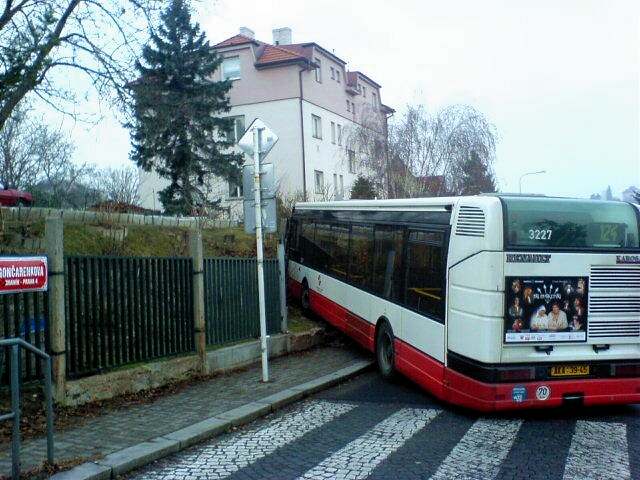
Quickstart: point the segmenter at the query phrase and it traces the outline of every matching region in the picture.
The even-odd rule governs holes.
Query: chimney
[[[272,29],[273,39],[273,45],[287,45],[292,43],[292,32],[291,28],[287,27]]]
[[[240,34],[253,39],[254,37],[255,39],[255,32],[247,27],[240,27],[239,32]]]

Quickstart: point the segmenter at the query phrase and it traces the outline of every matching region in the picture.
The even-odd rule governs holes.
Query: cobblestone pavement
[[[57,461],[68,459],[101,456],[180,429],[221,413],[291,387],[333,372],[363,358],[358,351],[345,348],[326,347],[275,359],[270,363],[270,376],[272,381],[266,384],[261,382],[260,364],[242,371],[216,377],[210,381],[194,385],[178,393],[164,397],[152,403],[133,406],[109,412],[104,416],[88,419],[80,426],[55,433],[55,453]],[[24,471],[46,460],[46,443],[44,439],[24,441],[21,451],[21,458]],[[0,475],[10,475],[11,468],[10,445],[0,445]]]
[[[372,371],[238,430],[157,462],[130,475],[131,480],[246,479],[419,479],[607,479],[616,480],[640,478],[640,405],[610,408],[562,410],[545,410],[488,416],[478,415],[439,403],[407,382],[385,383]]]

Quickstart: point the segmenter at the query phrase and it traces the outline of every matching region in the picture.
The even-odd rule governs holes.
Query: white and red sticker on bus
[[[0,294],[5,294],[23,292],[27,292],[46,291],[48,286],[48,265],[46,256],[15,256],[11,257],[0,257]]]

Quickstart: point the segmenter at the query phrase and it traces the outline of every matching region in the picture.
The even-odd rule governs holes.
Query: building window
[[[346,107],[348,112],[350,112],[350,101],[348,100],[346,100]]]
[[[343,197],[344,199],[344,182],[343,175],[340,175],[339,178],[339,190],[341,200]]]
[[[312,135],[313,137],[318,139],[322,139],[322,125],[321,118],[318,116],[312,114]]]
[[[240,180],[236,180],[232,179],[230,180],[229,181],[229,198],[242,198],[243,196],[243,188],[242,181]]]
[[[227,117],[233,119],[233,124],[230,129],[226,132],[227,140],[231,142],[236,143],[242,136],[245,132],[245,119],[244,115],[239,116]]]
[[[351,110],[353,115],[355,116],[356,112],[356,107],[355,103],[352,102],[351,105]]]
[[[350,149],[347,150],[348,158],[348,169],[349,173],[354,174],[356,173],[356,168],[355,151],[354,151]]]
[[[377,97],[376,93],[373,93],[372,91],[372,103],[374,107],[377,106]]]
[[[229,198],[239,198],[243,197],[243,191],[242,176],[239,172],[230,177],[228,182],[229,186]]]
[[[336,77],[337,83],[341,83],[341,79],[340,72],[339,70],[336,70]]]
[[[229,57],[224,59],[222,63],[222,80],[236,80],[241,78],[240,59],[236,56],[234,57]]]
[[[320,194],[324,193],[324,175],[322,171],[316,170],[314,171],[315,179],[315,192],[316,194]]]
[[[363,85],[362,87],[362,91],[363,97],[366,97],[366,86]]]
[[[316,69],[315,70],[315,80],[319,83],[323,82],[322,81],[321,68],[321,60],[318,58],[314,58],[314,60],[317,65]]]
[[[342,125],[338,124],[337,127],[337,142],[340,147],[342,145],[343,131]]]
[[[331,122],[331,141],[334,145],[336,142],[336,124],[333,122]]]
[[[339,192],[338,189],[338,183],[337,174],[334,173],[333,176],[333,184],[334,196],[337,197],[338,197]]]
[[[333,79],[335,79],[335,71],[334,67],[330,67],[330,72],[332,80]]]

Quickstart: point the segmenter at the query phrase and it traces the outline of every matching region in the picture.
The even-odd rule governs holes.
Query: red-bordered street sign
[[[46,291],[48,286],[48,270],[47,257],[43,256],[25,256],[23,257],[0,257],[0,294],[34,291]]]

